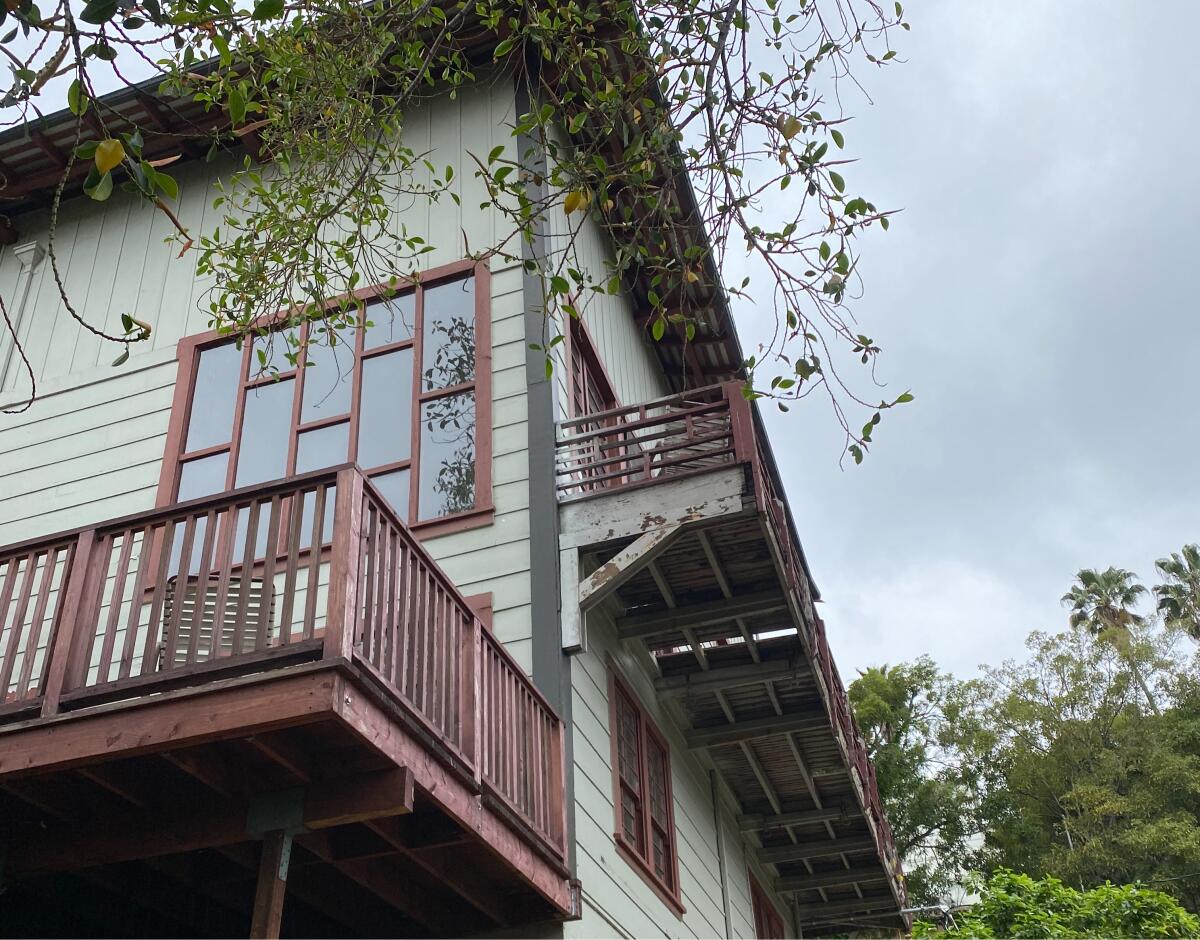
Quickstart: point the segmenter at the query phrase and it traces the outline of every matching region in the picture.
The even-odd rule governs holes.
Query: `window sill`
[[[613,834],[614,844],[618,853],[674,914],[678,918],[682,920],[686,910],[679,897],[674,894],[657,878],[644,860],[635,852],[629,849],[619,834]]]
[[[491,505],[450,516],[427,520],[410,524],[407,527],[413,534],[422,539],[457,533],[483,527],[493,523],[495,511]]]

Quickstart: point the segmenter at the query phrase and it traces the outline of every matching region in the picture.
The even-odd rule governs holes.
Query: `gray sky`
[[[904,208],[888,233],[869,237],[861,270],[867,294],[855,309],[865,331],[884,347],[881,374],[892,396],[911,386],[917,401],[886,417],[864,466],[839,469],[840,433],[819,401],[784,415],[766,410],[800,533],[825,601],[823,613],[842,672],[928,653],[957,674],[1019,654],[1028,631],[1066,626],[1059,598],[1080,566],[1127,566],[1152,584],[1154,559],[1200,538],[1200,430],[1195,404],[1200,327],[1194,290],[1200,220],[1200,3],[946,2],[908,5],[913,31],[894,40],[905,65],[860,74],[875,103],[846,95],[847,149],[862,160],[846,174],[850,187],[883,207]]]

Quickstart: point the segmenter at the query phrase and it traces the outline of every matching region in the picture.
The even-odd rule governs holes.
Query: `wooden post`
[[[64,687],[75,671],[81,613],[92,608],[84,594],[85,585],[90,581],[91,556],[95,541],[95,531],[88,529],[79,534],[69,561],[69,567],[66,573],[66,585],[56,615],[41,712],[41,717],[48,717],[57,713]]]
[[[324,657],[351,659],[355,646],[358,621],[358,568],[362,551],[361,540],[364,481],[361,472],[354,466],[339,471],[337,476],[327,620],[324,642]]]
[[[292,842],[291,832],[284,830],[276,830],[265,833],[263,841],[250,936],[252,938],[279,938],[280,928]]]
[[[462,635],[460,661],[461,665],[459,713],[461,732],[461,749],[471,763],[475,783],[480,784],[482,763],[480,741],[481,677],[481,646],[484,627],[481,620],[473,612],[466,615],[465,628]]]
[[[738,382],[728,382],[723,385],[723,395],[728,403],[730,419],[730,428],[735,450],[736,462],[753,464],[757,461],[753,415],[750,401],[746,399],[742,391],[743,385]]]

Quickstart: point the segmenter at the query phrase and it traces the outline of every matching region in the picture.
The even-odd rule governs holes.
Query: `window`
[[[676,913],[683,914],[680,897],[672,796],[669,748],[629,687],[610,664],[610,719],[616,824],[615,838],[618,849],[643,878]]]
[[[569,392],[570,399],[569,408],[572,417],[581,417],[619,407],[619,401],[582,320],[571,316],[567,337],[570,387]]]
[[[160,491],[160,505],[356,461],[404,521],[439,532],[490,515],[490,393],[489,288],[486,265],[464,262],[428,273],[387,298],[378,289],[360,292],[369,326],[329,335],[320,320],[238,344],[212,335],[183,341],[180,347],[180,376]],[[264,356],[281,370],[277,375],[259,375]],[[291,367],[285,354],[294,353],[298,367]]]
[[[755,936],[760,940],[781,940],[785,936],[782,916],[768,898],[758,881],[753,875],[749,875],[754,922]]]

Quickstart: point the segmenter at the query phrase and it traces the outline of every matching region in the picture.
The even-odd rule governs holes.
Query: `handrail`
[[[562,721],[507,650],[483,626],[461,593],[357,465],[345,465],[162,507],[0,549],[0,721],[137,696],[310,659],[335,659],[356,664],[440,747],[435,754],[474,778],[475,785],[561,866],[566,859],[564,730]],[[491,693],[502,710],[484,708],[483,695]]]

